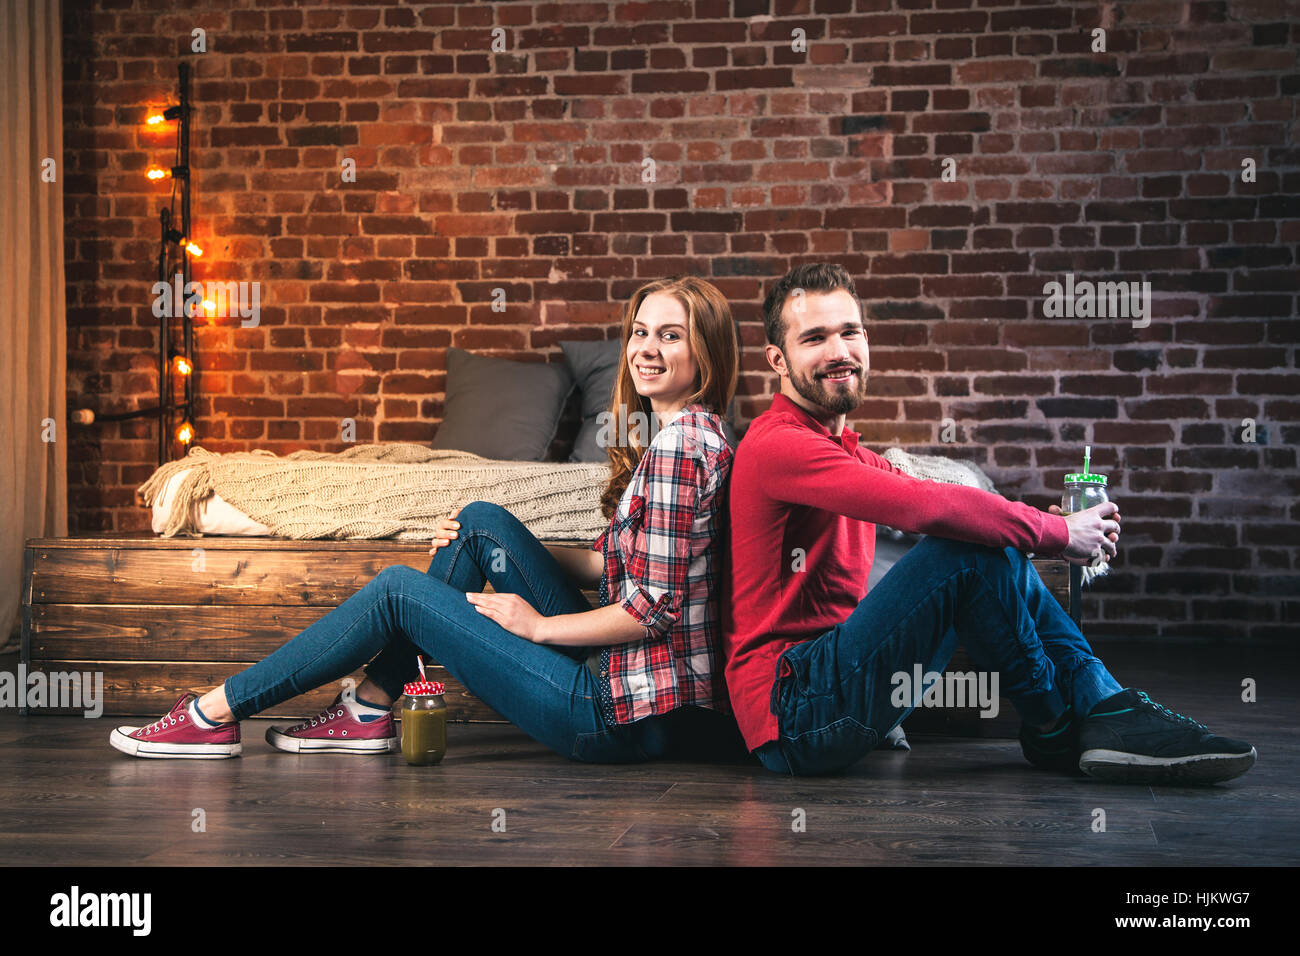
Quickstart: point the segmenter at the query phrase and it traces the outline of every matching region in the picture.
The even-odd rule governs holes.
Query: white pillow
[[[265,536],[270,534],[270,529],[232,506],[215,493],[199,505],[195,519],[195,530],[203,534],[217,535]],[[155,533],[161,533],[166,526],[176,489],[188,474],[189,468],[178,472],[169,479],[161,494],[156,498],[152,506],[152,527]]]

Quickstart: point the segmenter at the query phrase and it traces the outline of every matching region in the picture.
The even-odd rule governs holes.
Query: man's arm
[[[841,446],[809,430],[793,425],[771,428],[750,451],[763,463],[759,467],[765,492],[773,498],[793,504],[813,507],[910,532],[934,535],[996,547],[1009,546],[1051,555],[1060,554],[1070,542],[1065,519],[976,488],[915,479],[889,467],[874,466],[846,453]]]

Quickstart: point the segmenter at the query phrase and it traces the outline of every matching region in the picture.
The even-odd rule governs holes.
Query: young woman
[[[165,716],[144,727],[120,727],[110,735],[114,748],[138,757],[226,758],[240,754],[239,720],[352,672],[367,661],[366,679],[353,694],[342,694],[320,715],[296,726],[268,730],[267,741],[286,751],[374,753],[399,749],[390,707],[405,683],[418,678],[417,653],[437,662],[494,710],[558,753],[579,761],[608,762],[744,753],[722,679],[719,624],[721,522],[732,452],[723,436],[721,416],[734,394],[738,371],[736,334],[727,302],[715,287],[697,278],[650,281],[631,295],[621,322],[624,355],[611,406],[619,435],[609,447],[611,473],[601,501],[610,525],[589,549],[544,546],[513,516],[493,503],[471,502],[436,534],[428,573],[400,565],[386,568],[352,597],[263,660],[199,698],[185,693]],[[580,591],[600,581],[600,606],[593,610]],[[497,593],[481,593],[486,579]]]

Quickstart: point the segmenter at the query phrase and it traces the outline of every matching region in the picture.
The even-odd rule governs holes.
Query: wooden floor
[[[0,713],[0,865],[557,864],[840,864],[1293,865],[1300,861],[1300,800],[1296,770],[1299,667],[1291,650],[1108,644],[1097,651],[1121,681],[1223,733],[1252,741],[1261,757],[1243,778],[1209,788],[1115,786],[1037,771],[1024,762],[1015,740],[911,736],[912,752],[875,752],[843,776],[785,779],[754,764],[591,766],[562,759],[507,725],[452,725],[448,759],[438,768],[410,768],[399,757],[296,756],[273,750],[263,738],[270,721],[244,721],[244,757],[224,762],[150,761],[121,756],[106,743],[112,720]],[[1259,703],[1239,702],[1241,678],[1258,680]],[[196,808],[205,812],[206,833],[191,830]],[[1106,832],[1091,829],[1097,807],[1106,812]],[[791,831],[796,810],[806,813],[806,832]],[[504,811],[505,833],[491,828],[497,810]],[[15,671],[13,657],[0,660],[0,669]]]

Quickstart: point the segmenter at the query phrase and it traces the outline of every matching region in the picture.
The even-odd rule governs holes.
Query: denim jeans
[[[1025,722],[1040,726],[1058,718],[1069,703],[1077,716],[1086,716],[1099,701],[1123,689],[1093,654],[1079,629],[1044,584],[1028,557],[1013,548],[1000,549],[927,536],[900,559],[866,596],[845,622],[782,653],[772,693],[772,710],[778,717],[779,737],[754,752],[767,769],[786,774],[814,774],[846,769],[874,748],[887,733],[904,720],[914,707],[893,704],[894,675],[924,664],[924,671],[942,672],[960,642],[980,671],[998,672],[1001,694],[1010,700]]]
[[[496,592],[518,594],[545,616],[591,611],[589,602],[548,551],[513,515],[493,503],[473,502],[458,512],[458,537],[436,552],[427,573],[399,564],[384,569],[364,587],[263,660],[226,680],[224,693],[237,720],[346,675],[367,662],[366,675],[395,700],[406,682],[418,678],[417,652],[437,661],[481,700],[531,736],[567,758],[592,762],[629,762],[666,757],[708,756],[715,745],[725,752],[738,746],[734,718],[693,706],[626,724],[607,724],[599,711],[596,679],[584,661],[592,648],[540,645],[513,634],[475,609],[465,596],[490,581]]]

